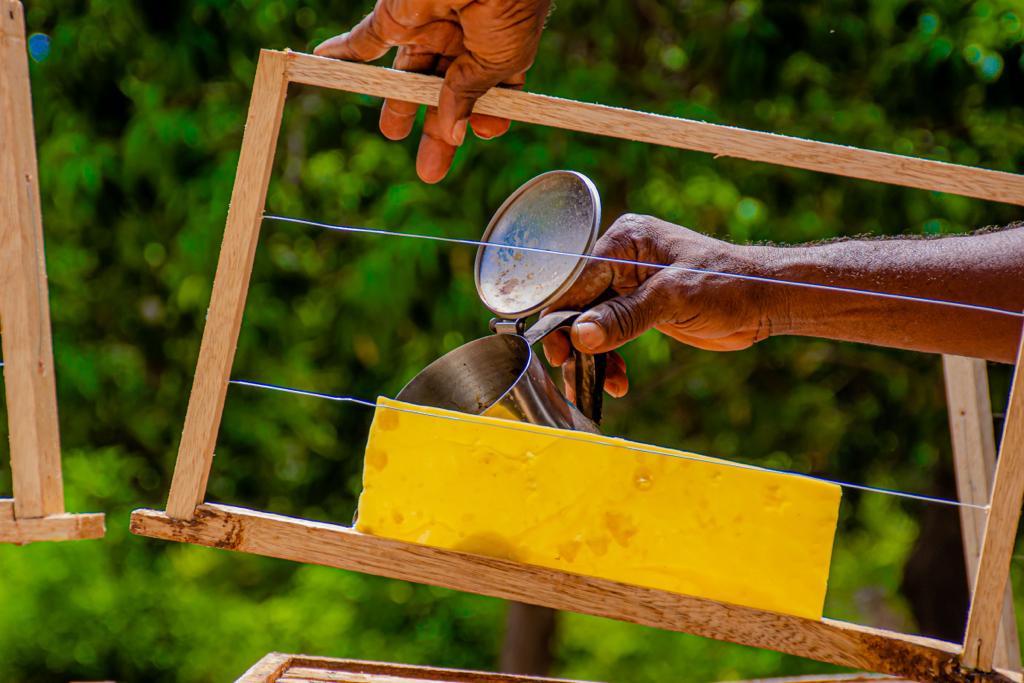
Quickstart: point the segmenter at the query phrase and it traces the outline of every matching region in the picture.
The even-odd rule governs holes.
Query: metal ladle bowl
[[[581,430],[598,433],[597,426],[577,410],[563,397],[549,377],[544,366],[525,339],[517,335],[499,334],[468,342],[431,363],[407,384],[396,397],[399,401],[430,406],[476,415],[486,415],[560,428]]]

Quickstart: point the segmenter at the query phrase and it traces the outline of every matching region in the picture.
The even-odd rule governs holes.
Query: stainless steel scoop
[[[594,431],[600,419],[605,369],[605,355],[591,356],[574,350],[576,406],[571,406],[553,385],[530,347],[557,328],[567,326],[579,315],[579,311],[560,311],[542,317],[526,330],[526,319],[551,304],[567,292],[584,268],[598,238],[601,202],[595,186],[585,175],[571,171],[552,171],[531,179],[506,199],[489,222],[476,255],[475,282],[481,301],[496,315],[490,325],[497,338],[482,339],[463,345],[428,366],[398,394],[397,399],[478,414],[508,413],[507,417],[553,426]]]

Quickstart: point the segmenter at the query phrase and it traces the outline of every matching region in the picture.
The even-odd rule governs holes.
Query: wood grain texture
[[[987,671],[992,668],[1014,544],[1016,539],[1024,495],[1024,369],[1024,334],[1022,334],[1016,362],[1016,369],[1009,400],[992,490],[991,505],[985,527],[964,642],[963,662],[969,667]]]
[[[409,683],[424,681],[439,683],[575,683],[564,679],[512,676],[492,673],[329,658],[314,658],[301,655],[291,656],[274,653],[275,660],[269,654],[257,666],[264,663],[277,668],[271,674],[238,679],[237,683]],[[878,674],[858,674],[810,675],[776,678],[753,679],[731,683],[913,683],[907,680]]]
[[[10,499],[0,499],[0,543],[11,543],[21,545],[34,542],[82,540],[100,538],[105,534],[104,515],[99,513],[85,514],[59,514],[45,517],[19,518],[14,515],[15,503]]]
[[[264,656],[237,679],[235,683],[273,683],[278,681],[293,659],[293,655],[273,652]]]
[[[140,535],[334,567],[609,618],[779,651],[825,662],[925,681],[1008,680],[1003,674],[985,674],[973,679],[958,667],[959,645],[938,640],[901,634],[830,620],[818,621],[782,615],[496,559],[443,550],[364,535],[344,527],[227,506],[206,504],[199,507],[192,521],[176,519],[160,511],[138,510],[131,515],[131,531]]]
[[[0,238],[0,320],[13,484],[17,517],[25,519],[64,513],[59,434],[41,214],[24,22],[20,3],[0,0],[0,117]]]
[[[190,519],[195,508],[204,499],[243,315],[287,90],[283,53],[262,51],[260,55],[213,288],[167,506],[169,515],[183,519]]]
[[[902,186],[944,192],[1024,206],[1024,176],[1015,174],[947,163],[721,125],[575,101],[533,93],[495,88],[486,93],[476,104],[474,111],[534,124],[690,150]],[[441,78],[296,53],[287,51],[289,79],[293,82],[436,106],[441,83]]]
[[[581,683],[562,679],[542,678],[474,671],[368,661],[272,653],[265,656],[235,683],[267,683],[295,681],[343,681],[349,683],[409,683],[417,681],[427,681],[453,683]]]
[[[959,501],[988,506],[995,467],[995,441],[986,361],[978,359],[947,355],[943,357],[944,376]],[[994,658],[996,667],[1017,670],[1021,668],[1020,646],[1011,587],[1008,583],[1005,592],[1002,615]],[[960,512],[963,542],[969,587],[973,587],[987,514],[984,510],[961,507]]]

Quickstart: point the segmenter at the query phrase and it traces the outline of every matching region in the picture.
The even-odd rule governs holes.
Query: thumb
[[[457,146],[461,145],[465,135],[466,126],[476,100],[508,75],[502,71],[482,65],[471,52],[465,52],[452,61],[447,70],[439,98],[438,111],[438,127],[448,143]]]
[[[631,292],[606,301],[588,310],[579,317],[572,327],[571,335],[574,346],[583,352],[594,353],[607,352],[617,348],[663,321],[670,305],[670,293],[656,275]]]
[[[350,61],[370,62],[384,55],[394,43],[385,36],[381,28],[376,9],[348,32],[331,38],[320,43],[314,50],[314,55]]]

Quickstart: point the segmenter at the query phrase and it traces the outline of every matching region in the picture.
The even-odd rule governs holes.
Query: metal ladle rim
[[[474,270],[475,285],[480,299],[488,309],[503,319],[525,318],[544,309],[550,302],[555,301],[567,292],[576,281],[586,264],[585,256],[591,253],[596,243],[599,234],[601,206],[599,193],[593,182],[586,176],[579,172],[568,170],[553,170],[539,175],[526,182],[511,194],[500,206],[493,216],[481,238],[487,244],[478,248],[476,255]],[[516,202],[521,195],[550,176],[570,175],[581,181],[589,193],[594,205],[594,215],[585,247],[572,271],[552,294],[530,307],[517,311],[502,311],[492,308],[484,298],[480,275],[484,251],[489,247],[499,248],[504,245],[492,245],[488,243],[491,235],[510,206]]]

